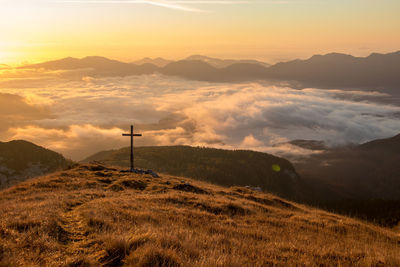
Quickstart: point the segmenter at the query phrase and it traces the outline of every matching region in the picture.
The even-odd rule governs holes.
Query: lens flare
[[[278,164],[273,164],[272,166],[272,170],[276,172],[280,172],[281,168]]]

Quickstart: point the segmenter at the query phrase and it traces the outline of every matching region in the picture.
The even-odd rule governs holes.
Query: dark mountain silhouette
[[[221,59],[215,58],[199,55],[193,55],[186,58],[184,59],[191,61],[191,60],[202,61],[211,65],[212,66],[216,68],[224,68],[234,64],[242,63],[251,64],[257,64],[266,67],[272,66],[270,64],[263,62],[255,60],[243,60],[225,59]]]
[[[197,61],[183,61],[172,63],[174,71],[169,71],[161,70],[166,74],[171,75],[175,75],[190,79],[199,80],[223,82],[253,81],[258,80],[267,80],[281,82],[287,82],[293,86],[301,88],[307,87],[355,89],[381,90],[385,92],[399,94],[400,80],[398,73],[400,66],[400,52],[385,54],[372,54],[367,57],[355,57],[348,55],[335,53],[324,55],[317,55],[305,60],[297,60],[276,64],[267,68],[259,64],[237,63],[221,69],[213,68],[211,65],[204,62],[200,65]],[[169,68],[168,64],[165,68]]]
[[[62,155],[29,142],[18,140],[7,142],[0,142],[0,188],[3,188],[12,185],[30,178],[65,168],[73,163],[65,159]]]
[[[302,194],[302,182],[292,165],[288,160],[264,153],[251,151],[238,150],[234,151],[218,149],[183,146],[162,146],[158,147],[139,147],[135,148],[135,164],[139,167],[173,175],[184,176],[210,182],[221,185],[230,186],[235,185],[260,187],[264,190],[294,199]],[[122,148],[124,149],[100,152],[84,160],[83,162],[99,161],[110,165],[128,167],[129,165],[129,148]],[[274,165],[279,166],[279,170],[274,169]]]
[[[296,60],[277,64],[268,68],[267,77],[279,80],[283,80],[300,82],[303,86],[307,86],[327,88],[378,88],[382,87],[394,89],[400,85],[400,79],[398,73],[400,66],[400,51],[395,53],[381,54],[374,53],[367,57],[354,57],[349,55],[334,53],[323,55],[317,55],[305,60]]]
[[[294,163],[295,168],[301,176],[310,193],[302,201],[328,210],[369,220],[390,227],[399,225],[400,221],[400,135],[391,138],[376,140],[359,145],[349,145],[344,147],[331,149],[324,147],[323,142],[319,147],[319,142],[299,140],[290,143],[310,149],[316,148],[325,152],[318,154],[314,154]]]
[[[265,76],[266,70],[266,68],[259,64],[242,63],[238,63],[229,66],[220,70],[220,74],[222,78],[223,81],[246,81],[263,80]]]
[[[209,64],[202,61],[196,60],[183,60],[181,61],[173,62],[167,65],[159,71],[166,75],[179,76],[185,78],[194,80],[209,81],[216,81],[218,78],[219,80],[218,73],[219,70],[213,67]]]
[[[215,67],[215,59],[199,56],[193,56],[186,60],[172,62],[161,68],[149,63],[138,65],[121,62],[100,57],[87,57],[82,59],[70,58],[20,67],[24,68],[42,68],[54,70],[92,69],[95,76],[119,76],[149,74],[160,72],[166,75],[171,75],[193,80],[216,82],[241,82],[262,80],[280,82],[284,82],[294,87],[301,88],[309,87],[328,88],[379,90],[393,94],[399,94],[400,80],[398,73],[400,66],[400,52],[385,54],[374,53],[367,57],[356,57],[349,55],[335,53],[314,56],[306,60],[295,60],[276,64],[267,68],[263,64],[240,61],[225,67]]]
[[[301,176],[306,180],[321,181],[327,184],[336,191],[338,198],[361,199],[373,199],[400,200],[400,135],[391,138],[372,141],[361,145],[354,145],[326,150],[324,153],[312,155],[312,156],[295,165]]]

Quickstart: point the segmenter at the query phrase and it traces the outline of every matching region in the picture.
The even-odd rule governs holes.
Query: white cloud
[[[251,134],[244,138],[242,144],[241,142],[241,147],[250,148],[257,148],[263,146],[263,143],[255,138],[253,138],[255,137]]]
[[[210,146],[231,149],[250,149],[285,155],[311,153],[309,151],[287,144],[289,140],[300,139],[323,140],[332,145],[352,142],[357,143],[393,136],[400,132],[400,107],[374,101],[388,96],[373,92],[368,92],[310,89],[299,90],[256,83],[238,84],[219,84],[191,81],[178,78],[156,75],[104,78],[88,78],[76,80],[61,79],[57,74],[46,75],[42,74],[33,84],[19,81],[12,83],[0,84],[0,92],[24,96],[23,104],[39,114],[31,120],[24,119],[8,124],[1,122],[4,126],[0,134],[1,139],[26,139],[55,150],[75,159],[79,159],[101,150],[122,147],[130,144],[121,134],[133,123],[143,136],[134,141],[138,145],[181,145]]]

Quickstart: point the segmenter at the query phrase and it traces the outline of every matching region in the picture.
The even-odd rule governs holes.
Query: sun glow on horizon
[[[0,64],[12,64],[33,63],[70,56],[79,57],[94,55],[103,56],[124,61],[130,61],[145,57],[163,57],[169,59],[180,59],[193,54],[201,54],[223,58],[248,58],[262,60],[272,63],[297,58],[304,58],[318,53],[340,52],[361,56],[365,56],[372,52],[392,52],[400,49],[400,21],[397,17],[400,7],[400,2],[392,0],[377,1],[369,0],[349,0],[345,4],[334,0],[280,1],[211,1],[131,0],[127,1],[103,0],[92,1],[86,0],[31,0],[0,0]]]

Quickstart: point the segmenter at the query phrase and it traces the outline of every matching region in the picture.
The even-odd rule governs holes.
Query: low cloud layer
[[[129,145],[129,140],[121,135],[132,123],[144,136],[135,140],[136,145],[184,145],[207,146],[235,149],[239,148],[263,151],[284,156],[311,152],[286,143],[291,140],[298,139],[323,140],[332,146],[348,143],[359,143],[378,138],[389,137],[400,133],[400,106],[381,103],[388,96],[374,92],[353,92],[337,90],[303,89],[299,90],[256,83],[238,84],[217,84],[202,82],[188,81],[183,79],[156,75],[104,78],[65,79],[58,74],[51,73],[47,75],[42,74],[33,78],[13,78],[0,83],[1,120],[0,135],[1,140],[22,139],[31,141],[62,153],[68,157],[78,160],[101,150],[117,148]],[[16,105],[11,105],[9,98],[13,98]]]
[[[52,117],[50,110],[45,106],[41,105],[37,105],[30,103],[28,99],[17,95],[4,93],[0,93],[0,132],[7,132],[10,127],[26,125],[38,121]]]

